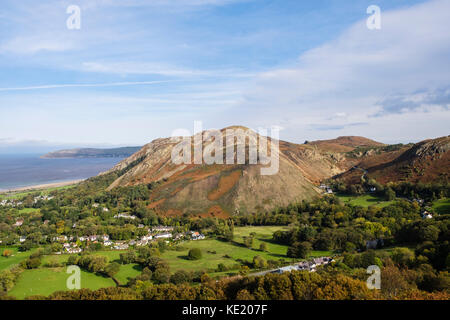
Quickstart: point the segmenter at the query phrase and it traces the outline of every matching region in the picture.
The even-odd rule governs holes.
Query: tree
[[[7,258],[11,256],[13,252],[12,250],[6,249],[2,252],[2,256]]]
[[[170,277],[170,282],[174,284],[189,283],[192,279],[191,274],[188,272],[184,270],[180,270],[176,272]]]
[[[32,246],[33,246],[32,242],[27,240],[28,241],[26,241],[19,247],[19,251],[23,251],[22,252],[26,251],[31,250]]]
[[[432,225],[428,225],[428,226],[420,228],[419,231],[419,236],[420,240],[425,241],[435,241],[438,239],[440,231],[436,226]]]
[[[202,254],[201,250],[197,248],[192,248],[194,249],[189,250],[188,257],[191,260],[198,260],[202,258]]]
[[[255,268],[264,269],[262,268],[267,268],[267,261],[263,258],[260,256],[254,256],[253,260],[253,264]]]
[[[36,258],[32,258],[28,259],[25,261],[25,265],[27,269],[33,269],[38,268],[41,264],[41,259],[37,257]]]
[[[405,267],[411,266],[414,261],[415,256],[413,251],[407,248],[395,248],[393,251],[392,256],[392,260],[397,264],[400,266]]]
[[[395,200],[396,195],[395,191],[391,188],[390,187],[385,190],[385,196],[387,201],[390,201]]]
[[[0,273],[0,294],[3,290],[3,292],[7,292],[13,288],[14,286],[14,279],[15,279],[14,275],[11,271],[7,270],[6,270]]]
[[[227,270],[226,266],[224,265],[226,264],[220,263],[219,262],[217,269],[218,272],[223,272]]]
[[[308,242],[296,242],[291,246],[289,247],[287,252],[287,256],[293,258],[299,258],[303,259],[307,258],[312,248],[312,245]]]
[[[259,249],[264,252],[268,252],[268,247],[266,243],[264,242],[263,241],[260,245]]]
[[[130,250],[128,251],[120,254],[120,263],[123,264],[127,264],[134,263],[136,260],[136,254],[134,250]]]
[[[78,265],[78,263],[80,259],[80,257],[76,255],[72,255],[70,256],[69,256],[67,264],[70,265]]]
[[[253,239],[255,239],[251,236],[247,237],[245,237],[243,238],[244,244],[247,248],[252,248],[253,244]]]
[[[240,275],[244,276],[248,274],[250,270],[248,266],[242,266],[240,271],[239,272]]]
[[[58,243],[54,242],[56,243],[52,243],[51,246],[51,251],[54,252],[58,252],[62,251],[63,247],[62,244]]]
[[[108,276],[112,278],[119,272],[120,268],[120,264],[116,262],[112,262],[105,267],[104,271]]]
[[[345,242],[343,250],[346,252],[350,252],[348,253],[355,252],[356,250],[356,245],[354,243],[350,242]]]
[[[171,277],[169,268],[160,268],[162,267],[158,268],[154,271],[152,276],[154,281],[161,284],[163,283],[167,283],[169,282]]]

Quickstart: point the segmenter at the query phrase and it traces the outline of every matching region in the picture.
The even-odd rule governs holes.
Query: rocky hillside
[[[309,144],[317,146],[321,149],[327,151],[340,153],[343,152],[350,152],[358,148],[365,148],[385,146],[383,144],[375,141],[364,137],[356,136],[343,136],[335,139],[327,140],[321,140],[310,142]]]
[[[342,156],[329,153],[313,145],[299,145],[283,141],[279,141],[279,170],[277,174],[271,175],[261,175],[261,167],[268,167],[260,164],[248,164],[248,155],[245,164],[220,165],[216,164],[174,164],[171,160],[172,151],[176,143],[169,138],[157,139],[146,145],[138,152],[116,165],[111,171],[119,173],[120,177],[111,184],[110,188],[150,183],[160,181],[152,193],[150,207],[162,214],[169,215],[193,214],[201,216],[209,216],[224,217],[237,212],[251,212],[258,209],[266,210],[293,202],[311,198],[320,194],[316,185],[322,180],[346,170]],[[241,129],[243,137],[251,131],[245,127],[232,127]],[[212,142],[203,142],[203,149],[207,148]],[[248,153],[249,141],[244,144]],[[220,130],[225,135],[227,128]],[[243,144],[237,140],[235,146]],[[222,153],[226,154],[225,146]],[[260,138],[255,132],[255,137]]]
[[[190,214],[205,217],[226,217],[233,214],[267,210],[320,195],[321,191],[317,187],[321,181],[332,178],[342,179],[348,183],[358,183],[363,172],[383,183],[391,181],[419,181],[426,182],[435,181],[447,176],[450,170],[449,153],[450,137],[445,137],[407,145],[387,145],[362,137],[340,137],[336,139],[308,142],[301,145],[279,140],[279,150],[275,155],[279,160],[279,172],[273,175],[261,175],[262,164],[249,164],[248,153],[250,141],[257,145],[261,137],[246,127],[229,127],[235,129],[240,129],[239,138],[234,142],[235,147],[245,145],[247,158],[244,164],[209,164],[203,162],[198,164],[175,164],[172,160],[172,153],[178,142],[168,138],[156,139],[131,156],[117,164],[110,172],[114,172],[119,176],[108,188],[154,183],[149,207],[163,215],[177,215]],[[213,140],[209,139],[206,131],[196,135],[200,140],[195,140],[193,135],[190,141],[201,141],[203,135],[202,149],[207,150],[213,146]],[[226,128],[221,130],[223,137],[223,159],[225,163]],[[250,135],[250,140],[243,139]],[[200,145],[196,144],[191,150]]]
[[[371,178],[374,178],[381,183],[407,181],[416,183],[419,182],[427,183],[432,182],[444,182],[448,181],[450,170],[450,136],[427,140],[415,144],[403,145],[393,145],[370,149],[369,155],[363,156],[355,162],[358,167],[367,171],[367,175]],[[361,173],[354,170],[351,170],[339,176],[339,177],[350,183],[358,183]]]

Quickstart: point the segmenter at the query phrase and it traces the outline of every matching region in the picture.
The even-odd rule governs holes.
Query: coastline
[[[0,189],[0,194],[15,192],[29,191],[33,191],[43,189],[52,188],[63,187],[76,184],[81,182],[85,180],[86,179],[80,179],[76,180],[67,181],[51,183],[46,184],[34,185],[29,186],[10,189],[6,189],[4,190]]]

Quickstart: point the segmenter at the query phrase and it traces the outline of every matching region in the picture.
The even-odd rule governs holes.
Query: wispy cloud
[[[370,118],[375,115],[383,115],[382,119],[393,113],[411,113],[410,119],[415,118],[416,128],[407,131],[412,135],[418,137],[431,127],[420,120],[424,111],[441,118],[445,113],[450,119],[448,94],[450,87],[450,73],[443,70],[450,70],[450,21],[447,14],[450,10],[450,2],[445,0],[435,0],[403,9],[382,12],[382,29],[375,31],[366,29],[365,19],[355,23],[334,40],[308,51],[300,56],[296,65],[264,72],[258,78],[255,86],[244,94],[245,100],[237,109],[247,108],[246,116],[253,114],[252,122],[260,122],[269,119],[283,123],[292,136],[308,136],[314,133],[308,129],[310,123],[322,123],[330,122],[330,114],[340,113],[347,115],[345,121],[331,120],[340,124],[321,125],[315,129],[329,128],[336,130],[330,134],[356,133],[375,136],[387,135],[396,136],[399,125],[384,128],[382,123]],[[443,134],[448,128],[436,126],[434,129],[435,135]],[[367,123],[366,126],[350,127],[351,123]]]
[[[74,1],[3,0],[0,27],[0,135],[25,139],[33,137],[49,140],[62,139],[69,141],[145,142],[149,139],[170,134],[172,129],[179,127],[191,127],[193,120],[203,120],[205,125],[217,128],[232,124],[241,124],[253,127],[279,125],[285,128],[282,139],[298,141],[349,134],[365,135],[385,142],[437,136],[447,131],[450,114],[448,108],[448,92],[450,85],[450,41],[449,0],[410,0],[407,6],[392,11],[387,8],[406,4],[403,0],[379,0],[382,11],[382,29],[373,31],[366,29],[365,1],[357,5],[351,2],[330,2],[223,0],[76,0],[83,10],[81,30],[66,30],[66,7]]]
[[[37,86],[16,87],[12,88],[0,88],[0,91],[15,91],[36,90],[46,89],[65,88],[72,88],[95,87],[107,87],[130,86],[136,86],[149,85],[160,84],[164,83],[177,82],[181,80],[165,80],[163,81],[149,81],[129,82],[125,82],[103,83],[81,84],[57,84]]]

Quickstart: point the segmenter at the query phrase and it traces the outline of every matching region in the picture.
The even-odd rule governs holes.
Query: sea
[[[63,159],[40,159],[41,154],[0,154],[0,191],[44,184],[65,182],[70,181],[84,179],[94,176],[111,168],[124,158],[85,158]]]

